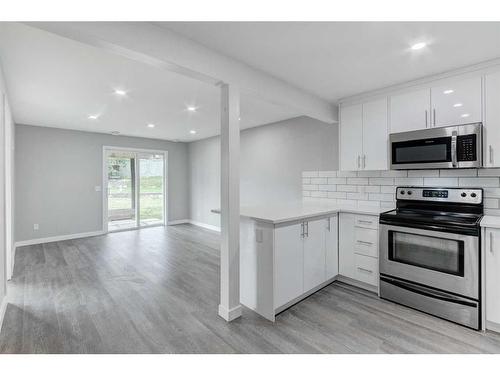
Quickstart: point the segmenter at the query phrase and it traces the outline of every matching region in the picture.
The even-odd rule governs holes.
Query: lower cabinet
[[[275,315],[292,304],[321,288],[336,277],[338,273],[338,218],[336,214],[328,217],[322,216],[298,222],[283,223],[275,225],[267,222],[244,218],[240,221],[240,300],[242,304],[270,320],[274,321]]]
[[[339,225],[339,274],[349,279],[362,283],[357,286],[367,286],[370,290],[374,287],[378,287],[379,278],[378,261],[378,216],[341,213]]]
[[[485,247],[485,276],[486,282],[485,289],[486,299],[485,303],[486,315],[486,327],[500,332],[500,229],[493,229],[487,228],[484,233],[485,235],[484,241]]]

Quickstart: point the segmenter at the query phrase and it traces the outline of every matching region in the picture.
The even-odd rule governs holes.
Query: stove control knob
[[[474,198],[477,196],[476,193],[471,193],[471,197]]]
[[[461,195],[461,197],[465,197],[468,195],[464,192],[462,192]],[[473,194],[475,195],[474,192]]]
[[[407,192],[408,195],[412,195],[412,191],[411,190]]]
[[[401,195],[404,195],[405,193],[404,189],[403,191],[402,189],[400,192]]]

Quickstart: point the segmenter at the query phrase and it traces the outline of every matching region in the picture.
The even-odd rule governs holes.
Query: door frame
[[[139,226],[134,228],[130,228],[111,231],[114,232],[133,230],[158,226],[164,226],[168,225],[168,199],[169,195],[168,193],[169,189],[168,182],[168,151],[164,150],[140,148],[113,146],[104,145],[102,151],[102,200],[101,198],[102,206],[102,229],[103,233],[109,233],[107,220],[108,216],[108,191],[107,160],[106,155],[108,151],[120,151],[140,153],[151,153],[162,154],[164,158],[163,172],[164,176],[163,183],[163,203],[164,201],[163,223],[143,227]],[[136,189],[137,198],[136,202],[137,208],[137,220],[140,221],[140,196],[139,198],[140,190]],[[139,168],[135,169],[136,174],[140,173]],[[136,162],[138,167],[137,159],[136,157]],[[138,176],[136,176],[137,181]]]

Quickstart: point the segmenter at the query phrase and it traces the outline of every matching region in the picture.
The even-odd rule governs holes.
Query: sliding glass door
[[[111,149],[105,151],[107,178],[105,182],[107,186],[107,221],[108,231],[123,230],[155,225],[163,225],[165,221],[165,153]]]

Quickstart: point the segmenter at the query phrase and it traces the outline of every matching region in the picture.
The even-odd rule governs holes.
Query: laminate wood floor
[[[243,317],[229,324],[217,316],[219,267],[218,253],[219,235],[190,225],[179,225],[108,234],[97,237],[21,247],[17,250],[14,275],[9,285],[9,300],[0,337],[0,353],[500,353],[500,335],[489,332],[483,334],[380,299],[374,295],[340,283],[334,283],[279,315],[274,324],[245,309]]]

